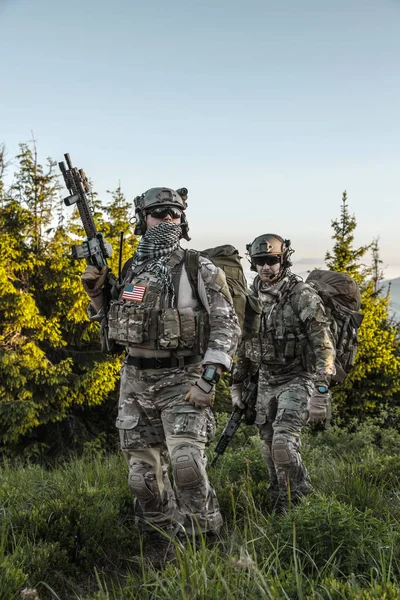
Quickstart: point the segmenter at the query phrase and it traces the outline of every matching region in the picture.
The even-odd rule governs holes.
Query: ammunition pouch
[[[205,310],[196,311],[191,308],[178,309],[174,308],[160,309],[151,309],[120,301],[112,301],[108,315],[109,339],[123,345],[145,345],[150,348],[162,350],[191,350],[196,354],[204,354],[207,348],[209,333],[209,325],[208,316]]]

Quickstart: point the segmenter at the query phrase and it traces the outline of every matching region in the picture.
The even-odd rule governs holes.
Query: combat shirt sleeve
[[[249,373],[252,373],[256,367],[254,367],[254,363],[246,356],[245,340],[242,340],[238,348],[232,380],[233,383],[240,383],[244,381]]]
[[[97,311],[96,310],[92,303],[89,303],[87,310],[88,316],[90,321],[96,322],[101,322],[103,319],[105,315],[104,306],[99,309],[101,310]]]
[[[315,355],[315,370],[317,374],[326,375],[330,378],[335,374],[335,358],[336,352],[333,338],[323,303],[319,295],[309,286],[305,284],[299,296],[298,305],[298,314],[300,319],[305,325],[308,342]]]
[[[209,260],[200,256],[198,279],[198,291],[201,302],[207,311],[209,316],[209,321],[210,333],[208,345],[203,361],[205,363],[218,363],[224,366],[228,370],[230,370],[240,335],[240,328],[224,273],[220,268],[216,266]]]

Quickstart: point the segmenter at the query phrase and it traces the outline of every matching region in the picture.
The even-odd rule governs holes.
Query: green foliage
[[[216,387],[216,392],[214,406],[214,411],[217,413],[227,413],[232,411],[232,404],[230,392],[230,381],[231,377],[230,373],[223,373]]]
[[[347,202],[347,194],[344,190],[342,198],[341,214],[339,219],[333,220],[331,224],[334,231],[332,238],[334,241],[333,253],[327,252],[325,258],[326,265],[331,270],[346,273],[352,277],[359,283],[364,280],[363,275],[360,271],[360,259],[366,254],[370,247],[369,245],[360,247],[356,249],[353,247],[354,237],[354,231],[356,228],[356,220],[354,216],[350,215]]]
[[[32,456],[51,450],[52,454],[66,445],[74,448],[97,436],[108,422],[97,425],[97,417],[104,405],[114,406],[120,362],[118,358],[106,357],[100,353],[98,324],[89,322],[87,311],[88,301],[80,282],[80,274],[84,268],[82,262],[71,260],[70,249],[78,234],[84,239],[83,229],[76,225],[72,213],[70,222],[65,220],[59,198],[60,188],[54,162],[48,159],[46,171],[39,162],[35,145],[21,144],[17,160],[17,168],[12,186],[3,191],[0,212],[0,436],[3,453],[20,452],[23,448]],[[131,253],[137,240],[129,231],[130,207],[119,188],[112,194],[111,203],[104,207],[93,192],[94,209],[106,237],[118,248],[120,229],[126,232],[125,253]],[[57,442],[54,432],[67,435]],[[81,422],[81,427],[71,428],[71,421]],[[111,266],[115,269],[118,262],[117,252]],[[65,422],[67,427],[54,426]],[[103,215],[110,216],[110,222]]]
[[[354,370],[350,374],[342,385],[335,392],[335,398],[339,413],[343,418],[355,415],[377,414],[383,410],[391,407],[391,399],[400,389],[400,358],[398,352],[398,334],[396,328],[390,324],[388,308],[389,297],[383,297],[374,292],[374,282],[370,281],[365,287],[362,293],[362,311],[365,316],[359,332],[359,347]]]
[[[343,195],[340,219],[332,221],[334,245],[332,253],[326,254],[326,264],[329,269],[346,273],[355,279],[361,287],[362,297],[361,311],[365,317],[359,331],[359,346],[354,368],[343,384],[334,389],[334,406],[336,417],[346,420],[354,416],[361,417],[367,414],[376,415],[390,407],[393,396],[400,391],[400,373],[399,342],[396,328],[391,323],[389,317],[389,296],[384,297],[379,294],[378,282],[381,278],[378,239],[370,245],[354,248],[354,231],[356,227],[356,218],[349,214],[346,191]],[[373,269],[365,269],[359,261],[372,246]]]

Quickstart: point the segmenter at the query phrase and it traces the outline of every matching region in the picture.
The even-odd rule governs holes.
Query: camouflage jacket
[[[175,302],[173,308],[165,305],[160,286],[154,275],[145,271],[137,274],[128,269],[125,282],[136,286],[137,293],[144,295],[139,301],[127,301],[122,299],[124,288],[120,289],[114,300],[111,301],[108,315],[109,337],[120,345],[151,350],[167,350],[179,354],[202,354],[204,363],[219,363],[229,370],[236,350],[240,334],[240,328],[224,273],[207,258],[200,257],[198,279],[198,297],[196,297],[188,278],[184,263],[184,250],[180,248],[171,254],[167,266],[170,270],[175,290]],[[96,315],[89,307],[89,315],[92,320],[96,320],[100,313]]]
[[[294,376],[303,375],[313,379],[316,373],[329,378],[335,373],[335,346],[323,303],[317,292],[293,274],[289,274],[276,286],[264,286],[257,276],[251,292],[257,296],[261,304],[261,312],[259,316],[258,335],[245,336],[239,348],[233,379],[237,382],[242,381],[250,370],[254,371],[255,365],[263,365],[263,369],[267,374],[270,383],[279,383],[289,380]]]

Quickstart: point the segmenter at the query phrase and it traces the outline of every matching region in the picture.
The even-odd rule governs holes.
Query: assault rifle
[[[79,259],[87,258],[87,263],[94,266],[100,271],[112,254],[112,248],[110,244],[104,240],[102,233],[98,232],[94,221],[92,209],[88,202],[87,195],[90,191],[90,187],[86,175],[82,169],[73,168],[69,153],[63,155],[68,167],[67,169],[64,162],[59,162],[59,167],[62,173],[66,186],[69,191],[70,195],[64,199],[65,206],[71,206],[76,203],[82,222],[85,231],[87,236],[87,240],[81,244],[72,246],[72,258]],[[101,336],[105,351],[110,352],[110,347],[108,337],[108,322],[107,313],[112,285],[115,281],[114,276],[109,272],[104,288],[104,315],[101,325]]]
[[[245,381],[242,396],[242,401],[244,405],[243,409],[237,406],[236,405],[223,431],[215,449],[215,455],[211,463],[211,466],[215,465],[219,456],[223,455],[227,447],[235,435],[242,422],[248,425],[254,424],[256,416],[256,406],[258,382],[258,371],[253,375],[249,375]]]

